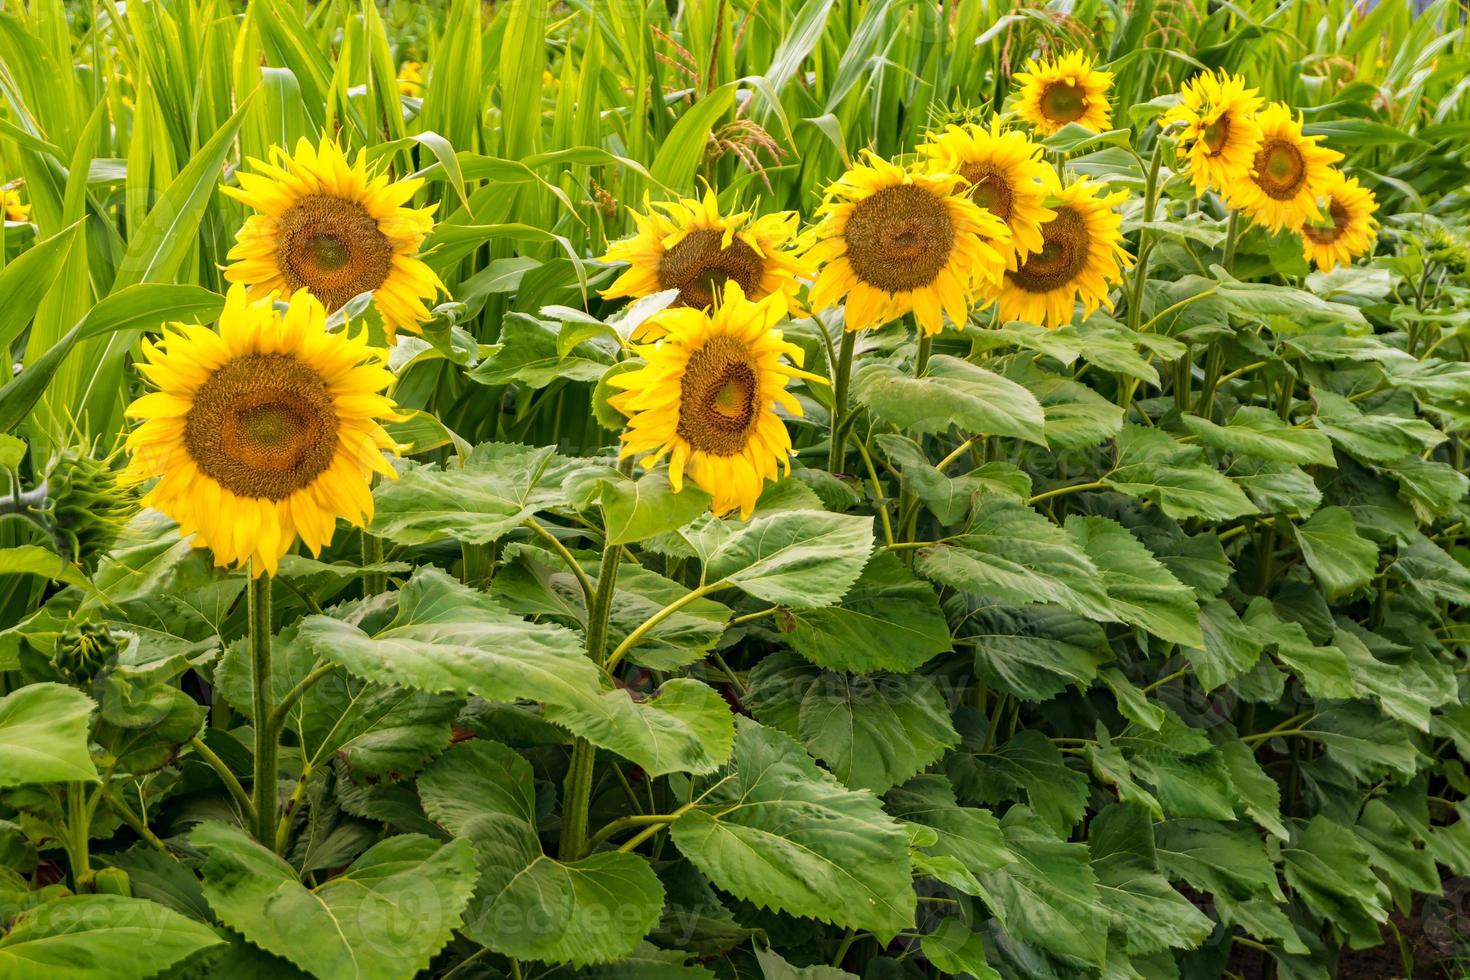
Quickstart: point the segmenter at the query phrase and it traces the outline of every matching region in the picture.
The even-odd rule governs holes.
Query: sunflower
[[[1329,271],[1337,264],[1349,265],[1353,259],[1371,250],[1378,223],[1374,215],[1377,209],[1376,198],[1370,190],[1360,185],[1356,178],[1349,178],[1334,167],[1322,195],[1322,220],[1305,222],[1300,228],[1305,256],[1324,272]]]
[[[601,295],[605,298],[641,297],[668,289],[679,289],[677,305],[696,308],[711,307],[725,282],[735,282],[752,301],[779,294],[790,309],[796,307],[795,298],[802,278],[810,278],[814,271],[797,250],[792,248],[799,216],[791,210],[755,218],[748,211],[721,215],[714,191],[708,189],[702,200],[687,199],[646,207],[646,214],[630,209],[637,231],[635,235],[610,245],[601,262],[627,262],[630,266]]]
[[[1322,196],[1331,176],[1333,164],[1342,159],[1342,154],[1317,144],[1324,138],[1303,136],[1301,123],[1283,103],[1272,103],[1255,115],[1262,134],[1262,141],[1246,171],[1235,176],[1227,190],[1229,203],[1247,214],[1253,221],[1271,231],[1298,227],[1306,221],[1321,218],[1316,199]]]
[[[685,474],[713,497],[711,509],[717,516],[738,508],[742,519],[750,515],[767,479],[774,480],[790,469],[791,443],[785,425],[773,408],[777,402],[794,415],[802,415],[800,403],[785,389],[790,378],[824,379],[799,369],[803,353],[773,327],[787,313],[781,297],[773,294],[758,302],[747,300],[738,281],[727,282],[713,309],[669,308],[654,315],[660,340],[634,349],[646,362],[643,367],[613,377],[608,383],[623,390],[610,403],[629,418],[621,456],[642,456],[641,465],[650,469],[668,455],[670,480],[676,492],[682,491]]]
[[[3,214],[4,220],[10,222],[24,222],[29,221],[30,207],[22,202],[18,187],[2,187],[0,191],[0,210]]]
[[[382,392],[392,383],[385,352],[368,346],[365,333],[326,332],[324,306],[304,290],[294,293],[283,315],[269,298],[251,303],[243,286],[231,287],[216,331],[203,326],[178,324],[157,344],[144,341],[139,370],[159,387],[128,406],[128,417],[144,419],[125,443],[132,457],[123,479],[135,483],[160,476],[142,501],[178,521],[181,535],[194,535],[193,545],[212,549],[217,566],[251,563],[252,574],[273,573],[298,536],[315,555],[332,538],[338,516],[359,527],[372,517],[371,473],[395,476],[382,451],[397,449],[379,421],[394,419],[394,402]]]
[[[1084,318],[1108,301],[1109,286],[1121,280],[1121,270],[1133,261],[1122,245],[1121,216],[1113,209],[1127,197],[1126,191],[1104,194],[1102,186],[1084,177],[1055,191],[1051,206],[1056,215],[1042,225],[1043,247],[1005,275],[1005,281],[998,295],[999,314],[1003,321],[1016,319],[1056,328],[1071,322],[1077,298],[1081,298]]]
[[[239,187],[224,186],[223,191],[261,213],[248,217],[239,231],[224,274],[227,280],[249,285],[251,299],[277,292],[285,297],[301,289],[308,290],[332,312],[358,294],[371,291],[390,336],[400,329],[418,332],[418,324],[431,316],[425,303],[445,288],[436,275],[416,255],[432,224],[433,205],[418,210],[404,206],[423,183],[419,178],[391,182],[386,175],[370,175],[362,151],[350,164],[337,143],[324,138],[318,148],[303,139],[292,156],[272,146],[270,163],[249,161],[261,173],[238,172]]]
[[[1179,145],[1185,150],[1196,194],[1203,194],[1208,185],[1222,190],[1230,187],[1238,175],[1248,173],[1262,140],[1262,131],[1254,117],[1263,104],[1255,89],[1248,89],[1242,76],[1206,71],[1186,82],[1180,93],[1181,103],[1164,115],[1164,125],[1183,124]]]
[[[821,309],[845,299],[844,319],[847,330],[862,330],[913,312],[926,335],[941,332],[945,312],[955,324],[963,324],[974,298],[998,284],[1011,252],[1011,235],[1006,223],[971,200],[964,177],[903,168],[867,151],[867,163],[856,165],[832,184],[818,213],[822,218],[814,231],[818,241],[807,253],[810,258],[824,263],[810,293],[812,308]]]
[[[422,64],[416,61],[409,60],[404,62],[400,67],[397,76],[397,82],[399,93],[403,96],[414,98],[421,97],[423,85]]]
[[[989,130],[976,125],[950,126],[941,134],[931,134],[917,151],[929,160],[931,171],[959,174],[967,183],[971,200],[1007,223],[1016,260],[1042,248],[1041,223],[1053,215],[1044,205],[1049,191],[1056,184],[1055,171],[1040,159],[1043,149],[1020,132],[1002,130],[999,117],[992,117]]]
[[[1014,76],[1019,88],[1016,112],[1044,136],[1051,136],[1072,122],[1096,132],[1106,131],[1111,124],[1111,113],[1106,94],[1112,83],[1113,73],[1093,70],[1091,60],[1079,50],[1058,58],[1028,61],[1025,71]]]

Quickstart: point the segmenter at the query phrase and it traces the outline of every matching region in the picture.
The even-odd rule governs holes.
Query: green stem
[[[932,345],[932,338],[927,332],[923,332],[921,327],[916,357],[914,368],[914,376],[919,379],[924,375],[930,358]]]
[[[198,736],[193,736],[189,743],[194,752],[208,765],[214,770],[239,808],[246,823],[253,827],[256,821],[253,801],[244,789],[239,780],[224,761]]]
[[[66,785],[67,804],[67,854],[72,874],[74,890],[79,891],[91,880],[89,848],[90,826],[89,809],[86,804],[86,784],[73,782]]]
[[[668,814],[642,814],[620,817],[605,825],[588,839],[587,848],[590,852],[600,844],[622,832],[635,828],[645,828],[649,826],[659,826],[671,823],[685,811],[681,810]]]
[[[483,544],[461,543],[462,563],[462,579],[465,585],[471,588],[478,589],[488,586],[493,578],[496,556],[496,542]]]
[[[249,640],[254,684],[253,705],[255,744],[253,783],[253,807],[255,822],[255,836],[260,843],[269,848],[274,846],[277,814],[278,734],[274,729],[274,707],[271,694],[272,667],[271,604],[271,578],[268,574],[254,575],[252,570],[248,573]]]
[[[376,565],[382,563],[384,556],[383,544],[381,539],[371,534],[364,528],[361,532],[361,558],[363,566]],[[378,594],[386,589],[386,574],[379,572],[371,572],[364,576],[364,592],[369,595]]]
[[[834,369],[833,388],[834,395],[828,465],[829,472],[841,472],[844,461],[845,440],[844,435],[847,423],[850,374],[857,334],[853,331],[844,330],[840,345],[837,362]]]
[[[327,663],[316,667],[290,690],[276,705],[271,717],[272,736],[278,739],[291,710],[304,694],[308,690],[321,679],[337,669],[336,663]]]
[[[559,854],[563,860],[574,860],[585,852],[596,748],[585,739],[579,738],[574,741],[568,772],[564,782],[563,815]],[[610,612],[621,555],[621,545],[609,544],[604,548],[594,594],[588,610],[586,629],[586,654],[594,663],[609,670],[616,664],[616,656],[604,661]]]
[[[1225,245],[1222,261],[1222,266],[1227,273],[1232,273],[1234,264],[1240,229],[1240,216],[1238,211],[1232,210],[1230,214],[1227,229]]]
[[[1131,330],[1138,331],[1142,323],[1142,304],[1147,278],[1147,272],[1153,237],[1147,228],[1140,230],[1137,262],[1133,271],[1132,291],[1129,299],[1128,324]],[[1158,196],[1158,180],[1161,164],[1164,140],[1156,135],[1154,150],[1146,176],[1144,207],[1142,217],[1144,222],[1153,222]]]
[[[634,850],[645,841],[670,825],[684,813],[693,808],[694,803],[687,803],[667,816],[671,819],[650,825],[628,840],[618,848],[619,852],[628,853]]]
[[[659,610],[641,624],[618,645],[603,665],[606,670],[610,672],[630,650],[634,648],[653,628],[684,607],[710,593],[726,587],[724,580],[695,589]]]
[[[1028,507],[1051,499],[1077,492],[1104,488],[1106,484],[1102,481],[1094,481],[1056,488],[1034,496],[1027,501]]]
[[[578,561],[554,534],[533,518],[526,520],[526,525],[558,554],[576,579],[583,593],[584,599],[590,609],[594,596],[594,588]]]

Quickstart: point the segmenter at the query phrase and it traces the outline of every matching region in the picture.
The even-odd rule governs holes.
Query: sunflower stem
[[[1233,273],[1233,266],[1235,259],[1240,229],[1240,211],[1232,210],[1229,216],[1222,262],[1222,266],[1227,273]]]
[[[563,813],[559,854],[563,860],[573,860],[581,856],[586,846],[588,822],[596,749],[587,739],[579,738],[574,741],[568,770],[564,784]],[[598,667],[603,667],[610,611],[622,550],[620,545],[610,543],[604,548],[592,601],[588,609],[586,629],[586,654]]]
[[[361,560],[363,566],[374,566],[382,563],[384,556],[382,539],[372,534],[365,528],[361,532]],[[364,594],[373,595],[383,592],[386,588],[386,574],[376,571],[364,574]]]
[[[1132,292],[1129,300],[1128,323],[1131,330],[1138,331],[1142,323],[1142,309],[1150,254],[1152,247],[1152,236],[1148,228],[1140,229],[1137,261],[1133,271]],[[1156,136],[1154,148],[1146,176],[1144,205],[1142,218],[1145,223],[1153,222],[1159,194],[1159,174],[1165,140],[1160,136]]]
[[[276,835],[278,736],[273,720],[274,708],[272,696],[271,577],[265,573],[256,576],[252,568],[248,573],[247,595],[250,649],[254,687],[253,698],[253,715],[255,738],[253,781],[253,806],[256,838],[263,845],[274,850]]]
[[[930,357],[932,345],[932,337],[921,329],[918,341],[917,354],[914,367],[915,378],[920,378],[925,374]]]
[[[829,472],[836,473],[843,469],[845,453],[845,433],[847,426],[849,384],[857,332],[844,330],[836,363],[833,367],[833,388],[834,394],[828,467]]]

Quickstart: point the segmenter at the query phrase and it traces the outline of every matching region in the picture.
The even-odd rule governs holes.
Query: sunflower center
[[[1080,119],[1087,111],[1087,102],[1084,96],[1074,85],[1063,82],[1054,82],[1046,87],[1040,99],[1041,110],[1050,119],[1065,123]]]
[[[251,354],[229,361],[200,386],[185,420],[184,444],[200,471],[240,497],[280,500],[310,484],[334,459],[338,444],[338,426],[330,390],[317,372],[291,354]]]
[[[1254,165],[1256,182],[1267,195],[1278,200],[1289,200],[1298,194],[1306,180],[1306,162],[1300,150],[1290,141],[1278,138],[1271,138],[1266,141],[1256,155]]]
[[[862,281],[891,293],[923,288],[932,284],[948,260],[955,242],[954,229],[945,200],[933,191],[916,185],[902,184],[881,189],[855,205],[847,221],[845,235],[848,259],[855,273]]]
[[[1314,243],[1321,245],[1330,245],[1337,241],[1343,234],[1350,222],[1350,217],[1346,209],[1337,200],[1332,200],[1327,210],[1330,223],[1319,225],[1308,223],[1302,227],[1302,234]]]
[[[710,307],[729,280],[738,283],[747,297],[755,298],[764,270],[762,259],[756,251],[738,238],[732,239],[728,247],[721,248],[723,232],[715,229],[697,229],[690,232],[660,258],[657,273],[660,289],[678,288],[679,304],[696,308]]]
[[[1229,139],[1231,131],[1231,120],[1228,113],[1222,113],[1219,117],[1204,128],[1201,138],[1208,151],[1212,154],[1218,154],[1226,145]]]
[[[732,336],[715,336],[690,355],[682,378],[677,432],[693,449],[717,456],[735,456],[744,451],[754,433],[758,419],[758,365],[746,346]]]
[[[1055,208],[1056,216],[1041,227],[1043,246],[1040,251],[1031,254],[1017,270],[1006,273],[1013,283],[1028,292],[1043,293],[1069,285],[1086,265],[1092,238],[1081,214],[1070,205]]]
[[[1003,221],[1008,221],[1013,211],[1014,192],[1009,178],[997,168],[986,164],[970,163],[960,167],[960,175],[971,183],[970,196],[975,204],[986,209]]]
[[[357,202],[325,195],[305,197],[279,217],[278,225],[277,266],[290,289],[306,289],[330,310],[337,310],[355,295],[380,288],[392,270],[393,244],[380,230],[377,220]]]

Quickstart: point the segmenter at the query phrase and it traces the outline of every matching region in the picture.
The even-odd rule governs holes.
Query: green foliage
[[[18,189],[31,214],[0,229],[0,348],[15,367],[0,395],[0,977],[455,977],[656,980],[1248,976],[1258,955],[1282,978],[1347,974],[1357,951],[1387,943],[1416,970],[1455,971],[1457,876],[1470,875],[1469,503],[1470,222],[1466,222],[1467,34],[1456,3],[1207,2],[1049,5],[821,0],[665,4],[160,2],[91,6],[44,0],[0,11],[0,184]],[[710,494],[622,460],[610,379],[642,363],[629,341],[669,294],[622,305],[601,297],[617,272],[595,258],[631,228],[627,207],[715,190],[722,210],[813,212],[860,148],[905,158],[928,130],[1002,111],[1028,56],[1080,47],[1114,75],[1112,132],[1068,128],[1046,143],[1048,163],[1132,194],[1120,211],[1134,265],[1102,310],[1054,331],[979,311],[922,342],[904,320],[860,336],[845,379],[840,311],[806,310],[779,325],[822,380],[792,384],[792,474],[768,486],[749,516],[709,514]],[[140,351],[170,323],[214,320],[242,207],[218,191],[247,160],[325,133],[397,177],[422,177],[411,204],[437,207],[424,258],[447,287],[424,330],[393,348],[397,479],[377,481],[367,533],[340,526],[320,555],[289,554],[265,589],[269,671],[251,643],[252,590],[116,486],[109,453],[125,440]],[[1301,111],[1381,204],[1377,248],[1348,269],[1311,272],[1294,237],[1239,227],[1218,195],[1195,196],[1159,118],[1199,67],[1226,68]],[[399,93],[397,65],[423,62],[422,92]]]

